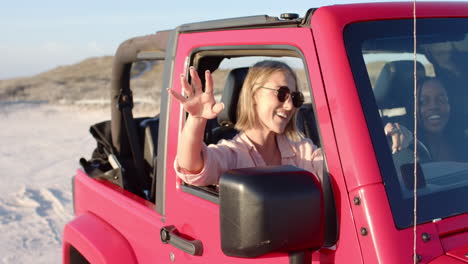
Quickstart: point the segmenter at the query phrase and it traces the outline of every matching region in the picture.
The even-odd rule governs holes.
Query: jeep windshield
[[[414,61],[413,20],[391,20],[355,23],[348,26],[344,34],[345,43],[363,108],[396,226],[400,228],[407,228],[413,224],[414,152],[414,142],[407,148],[392,155],[389,138],[385,136],[383,126],[389,122],[401,124],[414,133],[416,115],[418,136],[417,153],[417,222],[424,223],[468,212],[468,18],[432,18],[417,20],[416,57],[416,65]],[[418,80],[416,114],[415,116],[414,81],[415,74]]]

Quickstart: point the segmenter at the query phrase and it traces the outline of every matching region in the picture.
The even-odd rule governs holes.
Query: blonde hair
[[[289,74],[293,79],[297,88],[297,78],[293,70],[286,64],[279,61],[269,60],[265,60],[255,63],[249,70],[242,87],[239,98],[237,110],[237,121],[235,127],[237,130],[242,131],[246,130],[255,126],[257,119],[258,121],[257,113],[254,106],[254,95],[257,90],[266,83],[271,75],[278,72],[285,74]],[[284,133],[291,141],[298,141],[303,138],[302,133],[297,129],[296,124],[297,108],[294,112],[293,116],[285,128]]]

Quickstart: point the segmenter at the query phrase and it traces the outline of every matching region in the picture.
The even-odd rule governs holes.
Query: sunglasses
[[[277,89],[266,87],[258,87],[261,88],[275,91],[278,99],[281,103],[283,103],[291,97],[293,104],[293,106],[297,108],[301,107],[304,102],[304,96],[302,92],[291,92],[289,88],[286,86],[282,86],[278,89]]]

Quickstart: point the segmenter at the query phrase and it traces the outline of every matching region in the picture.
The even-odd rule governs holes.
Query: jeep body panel
[[[132,263],[125,261],[132,258],[121,258],[119,254],[122,254],[127,251],[132,253],[134,263],[149,263],[153,260],[163,258],[163,247],[157,246],[160,242],[159,236],[160,230],[163,226],[162,217],[153,209],[155,205],[123,189],[105,181],[93,179],[86,175],[83,171],[79,170],[74,180],[74,197],[79,197],[79,199],[75,199],[75,213],[78,219],[82,218],[87,220],[84,224],[88,223],[92,220],[101,223],[101,228],[96,227],[99,232],[91,234],[105,244],[108,251],[114,252],[111,259],[103,258],[104,263]],[[73,221],[65,226],[64,242],[70,244],[75,247],[71,231],[78,232],[91,226],[76,225]],[[112,234],[115,239],[110,239]],[[87,260],[92,262],[92,258]],[[88,255],[81,253],[86,257]],[[64,250],[68,250],[65,246]]]
[[[85,213],[78,216],[72,221],[67,224],[65,228],[63,237],[65,241],[67,241],[63,248],[63,263],[70,263],[70,253],[72,244],[76,251],[77,251],[84,255],[83,257],[91,263],[138,263],[135,255],[130,245],[124,236],[106,222],[91,213]]]

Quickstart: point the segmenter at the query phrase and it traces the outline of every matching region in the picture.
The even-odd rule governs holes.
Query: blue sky
[[[28,76],[49,70],[58,66],[76,63],[86,58],[113,54],[120,43],[129,38],[137,36],[150,34],[158,30],[171,29],[181,24],[200,21],[232,17],[266,14],[276,16],[286,12],[299,13],[302,17],[308,8],[331,4],[336,4],[352,2],[372,2],[372,0],[336,0],[330,1],[308,0],[289,1],[281,0],[244,0],[216,1],[200,0],[196,1],[164,0],[136,0],[132,1],[110,0],[88,0],[74,1],[52,0],[17,0],[13,1],[4,1],[0,10],[0,79]]]

